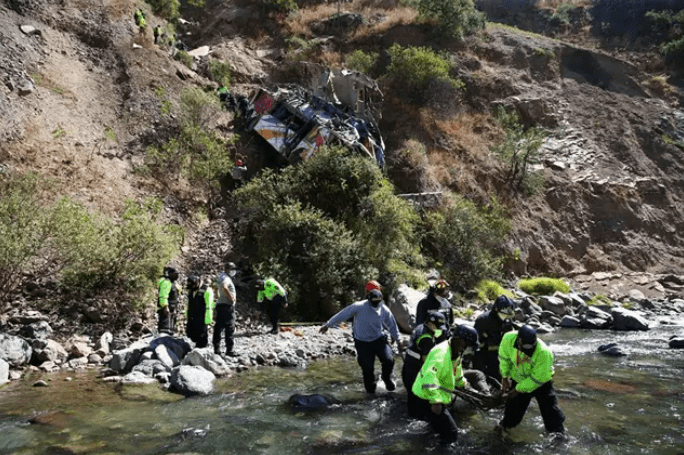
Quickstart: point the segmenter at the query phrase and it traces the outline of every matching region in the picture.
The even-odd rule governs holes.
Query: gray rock
[[[215,378],[214,374],[199,366],[189,365],[182,365],[173,369],[171,373],[171,385],[173,389],[182,394],[187,396],[201,394],[209,394],[213,392]]]
[[[30,360],[32,355],[32,349],[28,342],[22,338],[15,336],[0,333],[0,359],[4,360],[12,366],[17,367],[27,364]]]
[[[580,327],[580,320],[576,317],[567,315],[565,316],[564,316],[559,325],[562,327],[571,328],[576,328]]]
[[[41,35],[41,31],[30,25],[20,25],[20,30],[25,34],[30,36],[31,35]]]
[[[169,351],[167,347],[162,344],[160,344],[154,349],[154,353],[157,359],[167,366],[170,369],[180,364],[180,360],[173,351]]]
[[[282,367],[289,367],[300,368],[304,369],[307,367],[307,363],[305,359],[301,358],[290,352],[279,354],[278,359],[278,365]]]
[[[649,325],[647,321],[639,312],[625,309],[623,308],[612,308],[611,313],[614,320],[613,324],[613,328],[617,330],[649,330]]]
[[[84,356],[82,357],[74,358],[68,361],[67,364],[70,368],[77,369],[79,369],[85,367],[88,363],[88,358]]]
[[[170,372],[171,368],[159,360],[155,359],[141,361],[138,365],[136,365],[132,368],[132,372],[140,372],[149,377],[153,377],[157,374],[163,372]]]
[[[183,359],[192,349],[190,345],[187,341],[183,339],[170,336],[161,336],[154,339],[150,342],[149,347],[153,352],[159,344],[163,344],[167,349],[175,354],[178,359]]]
[[[20,331],[21,335],[26,338],[43,340],[49,338],[53,331],[49,324],[45,321],[39,321],[23,326]]]
[[[424,293],[409,287],[405,284],[401,284],[393,293],[389,299],[388,306],[392,312],[399,328],[402,332],[410,334],[415,326],[416,311],[418,302],[425,297]]]
[[[102,363],[102,358],[99,354],[95,353],[93,353],[88,356],[88,363],[91,364],[98,364]]]
[[[121,383],[128,384],[148,384],[156,382],[154,378],[146,376],[142,372],[138,371],[132,371],[126,375],[121,379]]]
[[[57,371],[60,369],[59,365],[58,365],[51,361],[46,361],[42,363],[41,363],[39,367],[40,370],[47,372],[52,372]]]
[[[95,349],[99,355],[103,356],[110,353],[110,346],[113,340],[113,335],[109,332],[105,332],[98,340],[95,345]]]
[[[113,352],[109,367],[116,371],[117,373],[128,372],[139,362],[143,352],[148,348],[147,341],[140,341],[133,344],[129,348]]]
[[[599,346],[598,351],[603,355],[615,357],[626,356],[627,354],[615,343],[610,343],[605,345]]]
[[[199,366],[217,376],[224,376],[230,373],[228,366],[223,358],[218,355],[214,354],[210,348],[199,348],[193,350],[184,357],[181,363],[188,366]]]
[[[48,387],[48,383],[44,380],[37,380],[33,385],[33,387]]]
[[[9,381],[9,364],[5,361],[2,359],[0,359],[0,385],[5,383]]]
[[[535,314],[540,314],[543,310],[539,305],[535,304],[531,297],[525,297],[519,303],[518,307],[522,309],[524,313],[528,315]]]
[[[92,349],[87,342],[79,340],[73,340],[69,342],[65,348],[70,356],[77,358],[86,357],[92,353]]]
[[[589,306],[580,316],[580,327],[590,329],[607,329],[612,325],[613,321],[611,315],[594,306]]]
[[[53,362],[58,365],[63,363],[67,360],[69,355],[62,345],[53,340],[37,340],[32,343],[33,351],[33,360],[38,364],[48,361]]]
[[[679,349],[684,349],[684,337],[674,337],[669,340],[669,346],[670,348]]]

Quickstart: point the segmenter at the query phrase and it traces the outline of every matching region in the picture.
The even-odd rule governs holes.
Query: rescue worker
[[[427,296],[418,303],[416,313],[416,324],[423,324],[427,319],[428,314],[432,312],[439,311],[445,315],[447,320],[447,328],[453,324],[453,312],[449,300],[452,295],[449,289],[449,283],[443,279],[438,279],[430,289]]]
[[[478,344],[477,333],[474,328],[464,325],[459,325],[452,329],[452,334],[450,339],[436,345],[429,353],[412,387],[412,392],[419,398],[426,401],[425,406],[429,407],[426,418],[440,435],[442,442],[449,443],[456,441],[457,437],[457,426],[448,408],[452,401],[452,391],[456,388],[463,389],[470,388],[464,376],[461,364],[461,357],[465,349],[469,346],[476,350]]]
[[[256,299],[258,303],[264,302],[265,306],[266,312],[272,325],[271,334],[278,334],[279,328],[279,316],[281,308],[288,308],[287,294],[283,286],[273,278],[259,279],[256,282],[257,295]]]
[[[507,399],[503,418],[496,429],[506,430],[517,426],[522,420],[532,398],[536,398],[547,432],[564,432],[564,426],[565,416],[559,407],[553,386],[554,369],[552,352],[543,341],[538,339],[536,332],[532,327],[524,325],[516,332],[511,332],[504,334],[499,349],[500,372],[503,378],[502,388]]]
[[[402,369],[402,379],[407,392],[407,399],[408,413],[410,417],[419,418],[424,418],[429,410],[426,401],[419,398],[412,391],[413,384],[424,362],[426,356],[434,346],[446,340],[446,333],[447,331],[445,315],[440,312],[434,312],[429,315],[426,322],[417,326],[412,333],[408,348],[405,352],[404,363]]]
[[[134,14],[134,18],[135,22],[139,29],[139,34],[144,35],[146,27],[146,20],[145,15],[141,8],[137,8]]]
[[[382,287],[378,281],[374,280],[371,280],[366,283],[365,290],[367,294],[371,291],[375,289],[375,290],[382,291]]]
[[[499,345],[504,334],[514,329],[511,319],[514,315],[515,303],[505,295],[501,295],[495,301],[491,309],[477,317],[475,321],[474,326],[478,333],[480,348],[475,357],[474,364],[474,368],[501,382],[498,355]]]
[[[212,340],[215,354],[220,354],[221,335],[225,330],[225,339],[226,349],[225,354],[229,356],[236,356],[233,350],[234,346],[235,319],[236,291],[232,278],[237,274],[237,268],[234,263],[229,262],[224,266],[225,273],[220,273],[216,279],[217,294],[218,294],[215,310],[215,323]]]
[[[158,323],[157,328],[158,332],[165,332],[173,336],[175,330],[176,316],[180,297],[182,289],[180,285],[176,284],[176,280],[180,277],[178,271],[172,267],[164,267],[163,274],[158,283],[158,292],[157,307]]]
[[[222,103],[226,101],[230,95],[230,90],[229,92],[228,88],[223,85],[221,85],[217,90],[220,102],[222,102]]]
[[[192,275],[187,278],[188,298],[188,302],[185,313],[186,317],[186,334],[195,344],[199,348],[205,348],[208,344],[208,326],[213,323],[214,298],[213,290],[210,287],[203,283],[200,277],[196,275]]]
[[[162,32],[161,26],[160,25],[156,25],[153,30],[154,42],[156,44],[158,44],[159,38],[161,36]]]
[[[329,328],[349,319],[353,317],[353,335],[358,364],[361,368],[366,393],[373,394],[376,390],[376,381],[374,371],[375,358],[377,357],[381,364],[381,377],[388,391],[394,391],[396,386],[392,378],[394,363],[394,353],[383,330],[389,331],[393,343],[399,343],[399,331],[394,317],[389,309],[383,302],[382,292],[374,288],[368,294],[368,298],[354,303],[343,309],[328,320],[325,325],[321,327],[320,333],[326,333]]]

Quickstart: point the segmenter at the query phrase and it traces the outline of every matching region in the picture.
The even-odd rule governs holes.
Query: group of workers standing
[[[515,303],[505,295],[497,298],[491,309],[478,317],[473,327],[466,325],[453,325],[453,313],[451,307],[449,285],[445,280],[438,280],[417,307],[416,325],[405,353],[401,377],[407,392],[408,416],[428,421],[439,434],[443,443],[455,442],[459,431],[450,410],[454,394],[459,390],[469,390],[484,394],[490,394],[490,383],[500,386],[506,401],[503,419],[497,425],[497,431],[509,430],[521,422],[533,396],[537,400],[546,430],[552,433],[563,433],[565,416],[559,407],[553,386],[553,353],[530,326],[525,325],[515,330],[513,322]],[[354,342],[366,392],[373,394],[376,390],[374,363],[376,356],[381,364],[381,378],[389,392],[395,390],[392,374],[394,366],[394,353],[390,344],[396,343],[400,351],[398,326],[390,310],[384,303],[380,285],[374,280],[366,285],[367,297],[343,309],[327,321],[320,331],[322,333],[344,321],[352,319]],[[473,370],[463,369],[463,357],[472,357]]]
[[[216,354],[221,354],[220,347],[223,336],[225,340],[225,355],[234,356],[235,311],[237,300],[237,294],[233,279],[237,274],[237,266],[229,261],[225,266],[224,271],[212,279],[208,278],[204,279],[197,275],[187,276],[186,289],[187,302],[185,306],[186,334],[199,349],[209,345],[209,327],[213,326],[212,344]],[[165,267],[158,284],[157,314],[158,322],[157,331],[173,335],[175,333],[176,319],[179,313],[183,289],[177,282],[180,273],[172,267]],[[272,327],[269,333],[278,334],[280,309],[288,306],[286,290],[273,278],[258,278],[256,282],[256,302],[264,304]]]

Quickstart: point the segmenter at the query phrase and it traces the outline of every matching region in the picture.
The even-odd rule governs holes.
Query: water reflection
[[[457,402],[456,418],[461,429],[458,443],[442,448],[425,423],[406,419],[404,390],[368,398],[363,391],[358,366],[351,356],[311,364],[307,371],[268,369],[241,374],[219,383],[219,394],[186,399],[157,390],[155,386],[120,388],[94,381],[90,375],[78,375],[70,383],[55,375],[48,388],[31,388],[29,383],[0,388],[0,453],[23,454],[290,454],[413,454],[417,453],[520,454],[538,453],[587,454],[684,454],[684,392],[681,385],[684,351],[669,350],[666,340],[679,329],[667,326],[649,332],[617,332],[565,330],[544,337],[556,354],[556,383],[560,404],[567,417],[568,439],[557,440],[544,433],[542,420],[534,401],[522,424],[502,440],[495,437],[493,427],[501,417],[501,411],[482,412]],[[342,403],[311,412],[292,411],[286,400],[295,393],[330,393]],[[598,345],[617,341],[628,355],[619,359],[596,354]]]

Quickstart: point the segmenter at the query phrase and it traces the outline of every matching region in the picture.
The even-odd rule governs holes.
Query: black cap
[[[434,312],[429,314],[427,321],[433,323],[436,327],[438,329],[443,331],[447,330],[446,322],[446,318],[444,314],[440,312]]]

